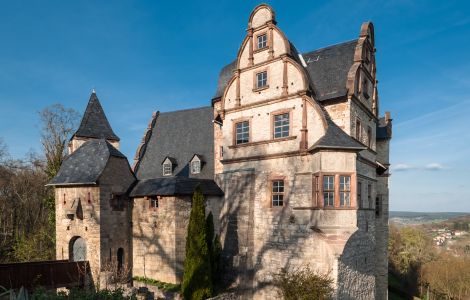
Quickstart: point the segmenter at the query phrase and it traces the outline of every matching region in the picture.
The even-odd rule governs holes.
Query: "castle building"
[[[277,25],[273,8],[263,4],[256,7],[249,17],[247,33],[233,62],[222,68],[211,106],[179,111],[153,114],[136,153],[132,169],[119,149],[119,139],[112,130],[95,93],[91,96],[79,128],[70,141],[69,154],[56,177],[49,183],[56,188],[57,259],[89,260],[95,281],[102,277],[110,264],[129,269],[133,276],[142,276],[176,284],[182,280],[186,235],[193,191],[199,184],[207,202],[207,208],[214,216],[216,234],[220,236],[223,249],[224,279],[235,287],[248,299],[272,299],[277,296],[271,286],[272,276],[283,268],[294,268],[308,265],[313,269],[329,274],[334,279],[336,299],[387,299],[387,271],[389,146],[392,126],[390,114],[380,117],[377,83],[373,24],[369,22],[363,24],[355,40],[304,53],[298,51]]]

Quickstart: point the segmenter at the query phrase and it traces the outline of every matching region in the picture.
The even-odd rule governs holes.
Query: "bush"
[[[208,241],[211,235],[208,232],[208,227],[205,215],[205,201],[200,188],[201,187],[197,187],[192,198],[192,204],[186,242],[186,253],[184,265],[184,272],[182,286],[182,292],[185,299],[192,300],[206,299],[212,296],[213,291],[212,280],[211,255]]]
[[[273,283],[279,290],[279,294],[286,300],[319,300],[330,299],[332,296],[334,291],[333,286],[333,281],[329,274],[324,274],[311,270],[309,266],[298,268],[291,271],[284,269],[282,269],[280,273],[274,275]]]

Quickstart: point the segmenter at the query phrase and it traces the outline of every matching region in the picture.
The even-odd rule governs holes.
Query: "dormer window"
[[[196,154],[191,158],[190,163],[190,170],[191,174],[199,174],[201,171],[202,166],[203,162],[203,157],[200,155]]]
[[[191,162],[191,173],[194,174],[199,174],[201,169],[201,165],[200,161],[195,161]]]
[[[257,36],[257,49],[262,49],[267,47],[267,37],[266,33],[264,34],[260,34],[262,35]]]
[[[163,175],[166,176],[170,176],[172,173],[172,166],[171,162],[167,162],[169,163],[164,163],[163,166]]]
[[[175,159],[170,157],[166,157],[162,163],[162,172],[163,176],[171,176],[176,165],[176,161]]]

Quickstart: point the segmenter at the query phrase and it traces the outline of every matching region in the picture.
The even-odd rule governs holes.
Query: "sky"
[[[121,149],[131,162],[153,111],[168,111],[209,105],[215,90],[220,69],[233,60],[244,37],[250,12],[260,1],[127,1],[0,0],[0,137],[7,145],[12,158],[22,158],[30,151],[41,152],[39,111],[57,102],[83,113],[91,92],[94,87],[114,131],[121,139]],[[390,209],[410,211],[470,211],[470,1],[334,1],[266,1],[274,8],[279,26],[299,51],[305,52],[357,38],[362,22],[371,20],[374,24],[381,114],[391,110],[393,121],[393,139],[391,145]]]

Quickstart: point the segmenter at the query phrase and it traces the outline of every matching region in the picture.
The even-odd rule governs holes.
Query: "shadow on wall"
[[[375,258],[374,243],[367,233],[358,230],[349,238],[339,259],[338,274],[338,297],[341,299],[373,299],[375,294],[375,279],[374,268]]]

